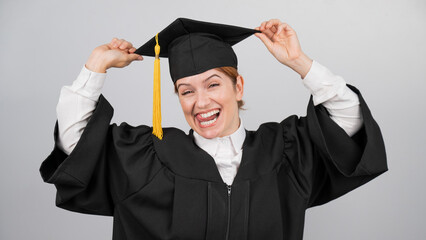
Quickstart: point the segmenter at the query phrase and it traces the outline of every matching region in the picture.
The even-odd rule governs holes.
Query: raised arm
[[[350,136],[354,135],[362,126],[363,121],[360,109],[358,96],[346,86],[346,83],[342,77],[335,75],[326,68],[317,62],[312,60],[303,52],[296,33],[287,23],[283,23],[277,19],[272,19],[263,23],[255,29],[263,32],[255,34],[265,45],[274,57],[281,63],[292,69],[300,75],[304,84],[313,96],[314,105],[322,104],[327,110],[333,120]]]
[[[79,140],[97,104],[106,76],[107,69],[114,67],[122,68],[128,65],[133,61],[144,59],[139,55],[134,53],[135,49],[131,43],[122,39],[113,38],[110,43],[102,45],[94,49],[85,65],[77,78],[71,86],[64,86],[61,90],[59,101],[56,109],[57,111],[59,140],[58,145],[65,153],[70,154]]]

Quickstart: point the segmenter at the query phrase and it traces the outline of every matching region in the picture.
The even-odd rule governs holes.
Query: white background
[[[183,17],[254,28],[270,18],[278,18],[290,24],[297,32],[304,52],[360,89],[382,130],[386,145],[390,171],[362,187],[326,205],[307,210],[304,239],[335,239],[356,240],[360,239],[413,240],[426,239],[425,218],[426,123],[424,94],[426,89],[426,0],[354,0],[348,1],[326,0],[274,1],[232,0],[200,1],[90,1],[84,0],[62,1],[55,0],[45,1],[0,0],[0,239],[52,239],[56,240],[79,239],[111,239],[112,218],[72,213],[55,207],[55,187],[43,183],[38,171],[40,164],[53,148],[53,129],[56,118],[55,109],[61,86],[70,84],[75,79],[93,48],[109,41],[114,37],[124,38],[139,46],[178,17]],[[245,92],[246,110],[242,114],[246,128],[254,130],[263,122],[280,121],[291,114],[304,115],[309,96],[298,75],[276,61],[259,40],[254,36],[234,46],[239,59],[240,72],[245,78]],[[110,69],[103,92],[115,109],[114,123],[125,121],[133,125],[151,124],[153,59],[146,58],[141,62],[136,62],[124,69]],[[173,126],[188,130],[169,77],[167,59],[162,61],[163,126]]]

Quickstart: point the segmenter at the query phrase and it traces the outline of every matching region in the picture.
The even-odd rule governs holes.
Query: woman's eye
[[[192,92],[193,91],[188,90],[186,91],[184,91],[180,94],[182,95],[186,95]]]
[[[217,83],[213,83],[209,85],[209,88],[219,86],[219,84]]]

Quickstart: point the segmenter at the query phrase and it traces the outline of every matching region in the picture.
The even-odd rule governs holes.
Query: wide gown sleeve
[[[151,128],[146,126],[133,127],[125,123],[118,126],[110,123],[113,113],[113,109],[106,99],[101,95],[95,110],[74,150],[68,156],[58,146],[58,127],[56,122],[54,134],[55,138],[55,146],[50,155],[45,159],[40,168],[41,176],[45,182],[54,184],[57,188],[56,205],[65,209],[82,213],[113,216],[114,204],[121,201],[147,184],[161,167],[153,147]]]
[[[314,106],[311,98],[307,112],[307,116],[302,118],[290,117],[281,122],[284,139],[284,154],[289,173],[294,177],[296,186],[306,201],[307,208],[323,204],[335,199],[373,179],[387,170],[386,154],[383,139],[378,125],[373,118],[367,105],[359,92],[355,87],[348,85],[359,97],[362,114],[364,118],[364,125],[352,138],[330,118],[327,111],[322,105]]]

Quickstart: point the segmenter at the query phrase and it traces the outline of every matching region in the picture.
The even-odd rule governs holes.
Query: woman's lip
[[[219,115],[220,111],[219,109],[213,109],[211,110],[199,113],[196,114],[195,117],[198,120],[202,122],[208,121],[213,119]],[[204,118],[203,116],[204,114]]]
[[[216,125],[219,116],[215,115],[214,118],[208,121],[202,121],[204,122],[198,121],[198,123],[200,128],[206,128],[211,127],[215,125]]]
[[[220,110],[218,109],[214,109],[201,113],[199,113],[195,116],[197,124],[200,128],[205,128],[215,126],[220,116]],[[215,111],[216,113],[206,118],[201,117],[201,114],[210,113],[208,112],[212,112]],[[213,121],[210,123],[206,123],[210,121]],[[203,123],[205,124],[202,124]]]

